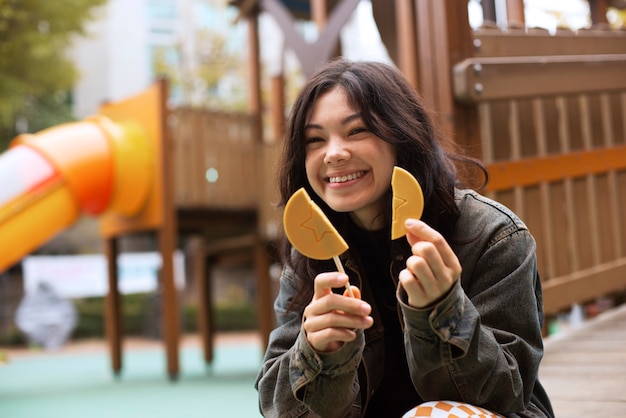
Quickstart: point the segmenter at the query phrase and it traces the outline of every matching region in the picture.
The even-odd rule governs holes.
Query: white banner
[[[59,296],[66,298],[75,298],[103,296],[108,292],[108,281],[106,259],[101,253],[93,255],[47,256],[28,256],[23,261],[24,288],[27,293],[35,290],[40,283],[44,282],[49,284]],[[160,253],[156,252],[144,252],[140,253],[123,253],[118,256],[118,288],[121,294],[154,292],[158,285],[158,273],[162,264]],[[184,257],[181,251],[176,251],[173,257],[174,269],[174,279],[178,289],[182,289],[185,283],[184,266]]]

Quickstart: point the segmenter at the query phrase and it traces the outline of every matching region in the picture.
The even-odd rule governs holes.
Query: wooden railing
[[[542,31],[504,33],[492,29],[475,31],[475,56],[454,66],[453,73],[455,98],[462,103],[477,107],[483,160],[487,163],[491,178],[488,188],[488,194],[510,207],[527,223],[538,243],[538,261],[544,284],[544,307],[547,314],[554,314],[571,306],[626,288],[626,200],[626,63],[626,33],[615,31],[561,31],[554,36]]]
[[[225,210],[256,210],[259,197],[258,183],[260,143],[255,136],[255,120],[253,116],[242,113],[231,113],[194,109],[178,108],[171,112],[169,124],[173,138],[174,151],[175,200],[177,207],[188,209],[207,208]]]

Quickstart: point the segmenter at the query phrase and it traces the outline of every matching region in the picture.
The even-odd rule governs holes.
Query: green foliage
[[[58,0],[52,1],[30,0],[0,0],[0,98],[0,151],[6,148],[7,143],[18,133],[15,126],[19,118],[28,123],[29,130],[38,129],[70,119],[68,92],[78,76],[76,68],[65,54],[74,36],[84,35],[84,24],[94,17],[96,7],[105,4],[107,0]]]
[[[156,294],[131,294],[122,296],[122,318],[123,334],[128,335],[158,338],[160,334],[160,297]],[[256,305],[252,303],[236,302],[238,303],[224,303],[214,306],[214,325],[217,331],[245,331],[257,329],[256,310]],[[101,297],[79,299],[74,302],[79,315],[79,322],[72,335],[73,339],[88,338],[101,338],[105,336],[105,299]],[[197,332],[197,306],[190,304],[182,304],[181,309],[181,330],[185,333],[192,333]]]
[[[626,28],[626,9],[608,8],[607,18],[611,27],[614,29],[621,29]]]
[[[184,52],[188,46],[181,44],[167,47],[163,46],[155,48],[152,65],[154,73],[167,78],[170,83],[170,89],[175,100],[184,106],[201,107],[207,107],[231,111],[242,111],[246,109],[247,101],[245,66],[241,56],[241,51],[233,51],[228,45],[228,37],[224,34],[212,29],[203,28],[196,31],[193,35],[192,45],[196,48],[192,51]],[[229,78],[236,80],[228,85],[223,81]],[[223,90],[226,85],[229,91]]]

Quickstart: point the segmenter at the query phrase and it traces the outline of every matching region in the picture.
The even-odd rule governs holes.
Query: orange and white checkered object
[[[453,401],[430,401],[419,405],[406,413],[402,418],[430,417],[431,418],[503,418],[502,416],[480,407],[461,402]]]

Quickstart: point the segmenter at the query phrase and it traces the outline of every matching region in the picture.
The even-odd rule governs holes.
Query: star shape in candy
[[[324,237],[324,235],[328,233],[332,234],[333,230],[332,226],[328,225],[323,216],[315,216],[314,209],[313,207],[309,207],[309,215],[307,219],[301,224],[302,228],[306,229],[311,231],[314,237],[314,239],[317,243],[321,242]]]

